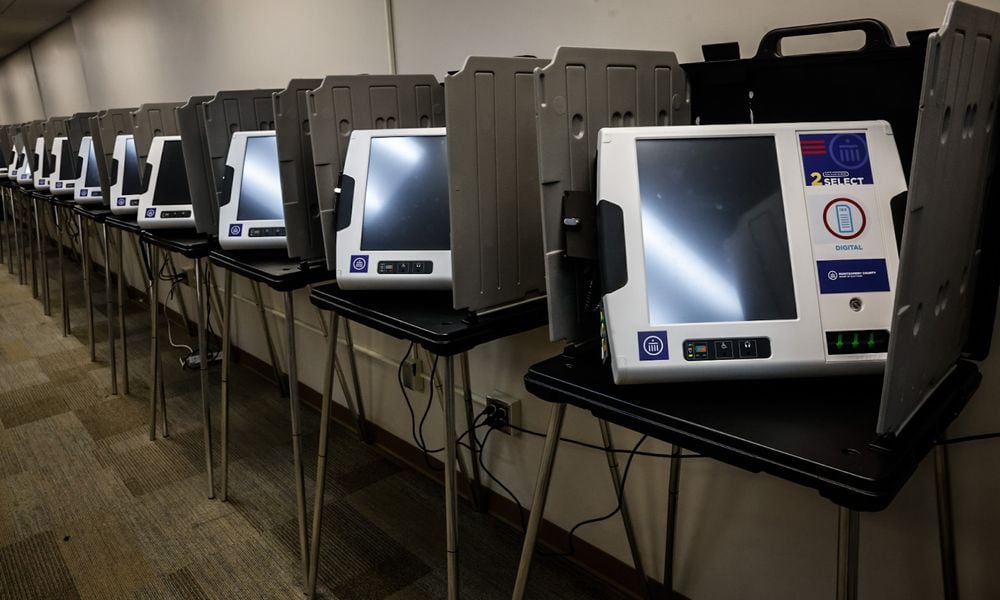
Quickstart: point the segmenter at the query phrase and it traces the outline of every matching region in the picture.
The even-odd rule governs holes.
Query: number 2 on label
[[[822,177],[820,172],[813,172],[810,175],[812,178],[811,186],[822,186]]]

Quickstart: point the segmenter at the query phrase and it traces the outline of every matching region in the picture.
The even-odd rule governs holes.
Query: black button
[[[757,340],[749,339],[739,341],[739,354],[740,358],[757,358]]]
[[[138,206],[139,204],[139,200],[137,199],[133,199],[131,200],[130,201],[130,206]]]
[[[398,263],[398,272],[401,274],[409,274],[411,270],[411,263],[406,262],[402,261]]]
[[[718,359],[730,359],[734,357],[734,344],[732,340],[721,340],[714,342],[715,356]]]
[[[276,235],[279,236],[285,236],[286,234],[286,229],[283,227],[279,227],[281,228],[276,228]]]
[[[418,274],[424,273],[424,261],[416,261],[412,263],[412,269],[413,273]]]

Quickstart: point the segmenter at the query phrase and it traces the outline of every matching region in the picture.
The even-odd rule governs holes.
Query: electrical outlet
[[[424,377],[423,363],[416,357],[408,357],[403,365],[402,378],[404,387],[415,392],[424,392],[426,389],[426,383]]]
[[[195,353],[187,357],[180,359],[181,367],[189,369],[196,370],[200,369],[200,356],[196,351]],[[209,365],[217,363],[222,360],[222,351],[215,351],[207,353],[207,361]]]
[[[521,401],[500,391],[495,391],[487,394],[486,399],[486,404],[488,408],[493,406],[493,410],[487,417],[487,422],[490,426],[499,430],[509,435],[518,435],[517,429],[512,429],[511,426],[517,427],[521,427]]]

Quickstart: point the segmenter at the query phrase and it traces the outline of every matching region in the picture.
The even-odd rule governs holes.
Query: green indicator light
[[[837,340],[835,344],[835,345],[838,350],[843,348],[844,343],[843,340],[843,335],[838,333]]]
[[[857,349],[860,345],[859,334],[855,333],[851,344],[853,349]]]
[[[875,347],[875,343],[874,332],[870,333],[869,338],[867,342],[867,344],[870,349]]]

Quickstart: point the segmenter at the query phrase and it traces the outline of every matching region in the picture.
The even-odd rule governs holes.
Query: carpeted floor
[[[73,335],[62,337],[55,264],[52,260],[53,317],[44,317],[40,302],[0,264],[0,599],[69,598],[301,598],[287,406],[272,383],[234,364],[230,501],[207,500],[199,414],[198,376],[179,368],[176,352],[165,355],[170,438],[148,440],[148,312],[133,302],[128,316],[132,391],[128,396],[110,396],[102,281],[95,277],[98,362],[90,362],[79,264],[67,262]],[[319,578],[321,597],[346,599],[421,599],[446,597],[443,489],[416,472],[399,467],[340,427],[334,429]],[[510,598],[520,546],[521,534],[463,504],[459,520],[463,598]],[[618,597],[562,559],[538,559],[532,571],[531,597],[548,599]],[[314,474],[317,415],[304,412],[306,473]],[[211,398],[218,398],[218,370],[211,370]],[[312,499],[312,478],[307,483],[307,498]],[[175,323],[174,336],[184,336]]]

